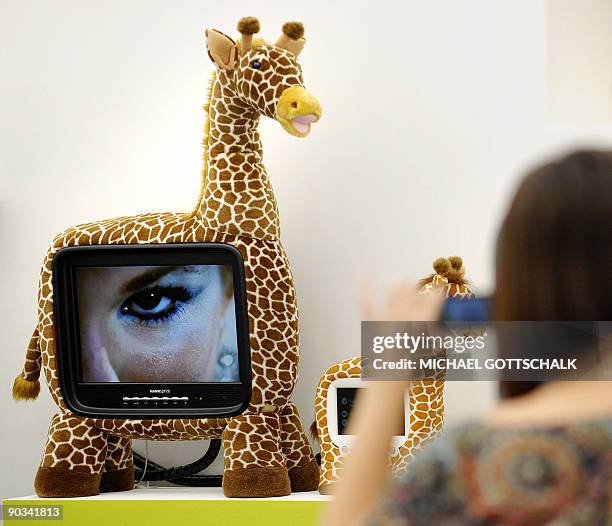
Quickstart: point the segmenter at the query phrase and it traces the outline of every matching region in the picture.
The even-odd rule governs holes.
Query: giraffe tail
[[[317,421],[313,421],[310,426],[309,431],[312,438],[318,442],[319,440],[317,425]]]
[[[36,328],[33,333],[28,346],[24,367],[22,371],[16,378],[13,385],[12,395],[15,400],[34,400],[38,397],[40,390],[40,384],[39,379],[41,368],[41,354],[39,346],[39,337],[38,328]]]

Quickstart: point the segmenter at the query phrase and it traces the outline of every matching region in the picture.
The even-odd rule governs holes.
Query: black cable
[[[212,439],[209,443],[208,449],[201,458],[189,464],[170,468],[166,468],[135,452],[133,452],[135,479],[145,481],[158,481],[165,480],[175,484],[189,486],[216,487],[221,485],[222,477],[218,475],[196,475],[200,472],[210,466],[217,456],[221,448],[221,440],[217,439]]]
[[[219,453],[221,446],[221,440],[215,439],[210,441],[208,449],[201,458],[189,464],[171,468],[166,468],[149,460],[143,480],[153,481],[164,480],[169,480],[194,475],[211,465]],[[139,454],[135,452],[133,452],[135,471],[143,471],[147,460]]]
[[[192,476],[179,479],[174,479],[168,482],[174,484],[183,486],[198,487],[222,487],[222,475],[194,475]]]

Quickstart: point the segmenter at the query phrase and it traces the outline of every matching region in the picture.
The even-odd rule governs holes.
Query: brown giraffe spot
[[[233,447],[238,450],[241,450],[246,448],[246,439],[245,435],[241,434],[238,434],[234,439],[234,445]]]
[[[55,449],[55,455],[56,457],[61,459],[69,457],[73,450],[72,446],[71,446],[67,444],[61,444],[56,448]]]
[[[79,464],[83,462],[85,457],[83,453],[79,451],[74,451],[72,455],[70,460],[74,463]]]
[[[242,454],[242,461],[247,464],[255,463],[256,462],[256,458],[255,457],[251,452],[247,451]]]

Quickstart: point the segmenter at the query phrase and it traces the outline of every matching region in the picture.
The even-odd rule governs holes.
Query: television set
[[[362,391],[370,387],[372,382],[367,380],[363,380],[360,376],[337,378],[330,383],[327,392],[326,408],[327,412],[327,425],[331,442],[340,449],[340,453],[349,454],[355,437],[351,434],[350,421],[354,410],[359,401],[359,396]],[[408,388],[404,395],[404,404],[395,411],[393,434],[389,451],[391,455],[396,455],[409,438],[411,417]]]
[[[240,252],[231,245],[215,243],[187,243],[183,244],[111,245],[66,247],[58,251],[53,260],[53,283],[56,355],[62,397],[70,410],[78,415],[97,418],[197,418],[234,416],[245,410],[251,398],[251,367],[244,263]]]

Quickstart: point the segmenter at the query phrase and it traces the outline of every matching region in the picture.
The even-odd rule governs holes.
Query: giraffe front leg
[[[78,497],[98,495],[103,465],[106,457],[107,446],[105,433],[92,426],[88,419],[82,418],[70,414],[58,413],[52,418],[44,454],[35,479],[35,490],[38,496],[45,497]]]
[[[132,450],[132,443],[131,439],[113,435],[107,435],[107,452],[100,484],[100,492],[112,492],[132,490],[134,487],[134,474]]]
[[[317,490],[319,483],[319,468],[303,428],[298,410],[293,403],[289,402],[280,414],[281,436],[281,447],[286,460],[292,492],[313,491]]]
[[[224,463],[223,486],[224,494],[228,497],[272,497],[288,495],[292,492],[284,456],[280,447],[280,417],[276,414],[259,414],[238,416],[230,420],[222,435],[224,448]]]

